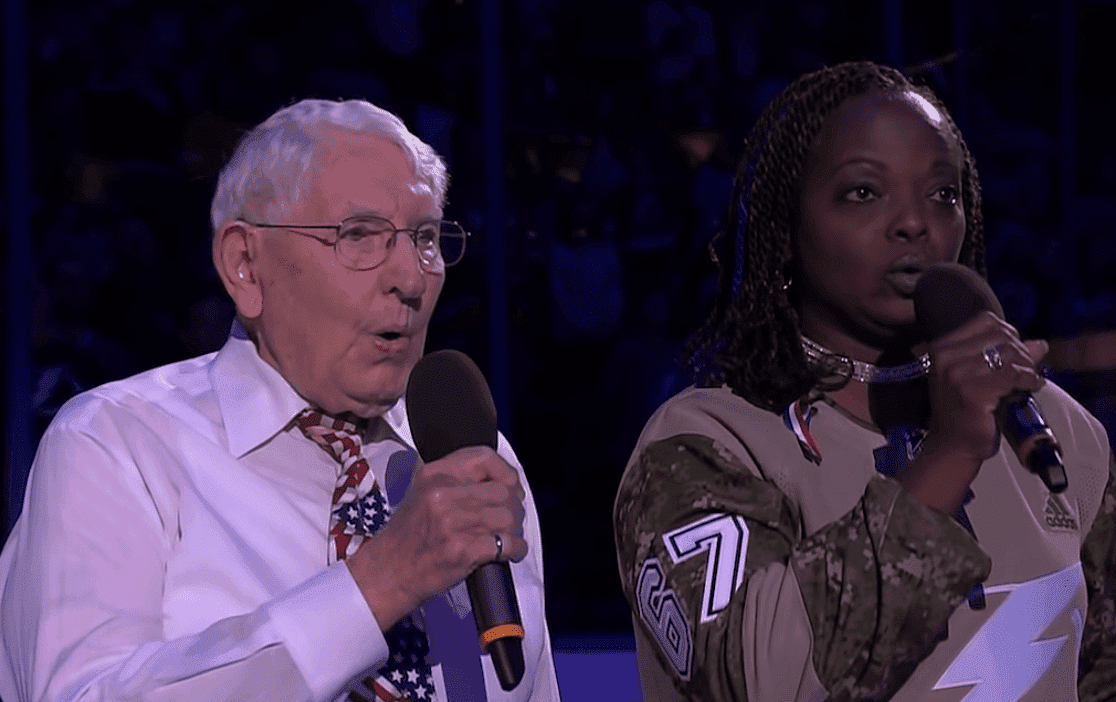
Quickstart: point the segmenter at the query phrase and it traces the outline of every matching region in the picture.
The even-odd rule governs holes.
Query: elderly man
[[[278,112],[246,136],[219,179],[212,210],[214,263],[238,313],[230,338],[219,352],[157,369],[83,393],[63,407],[42,439],[30,477],[25,508],[1,556],[0,695],[7,702],[50,700],[524,700],[559,700],[545,617],[537,514],[518,461],[501,436],[498,451],[472,446],[425,465],[417,461],[402,399],[409,373],[423,353],[425,334],[446,270],[463,254],[465,232],[441,218],[447,181],[444,163],[393,115],[364,101],[306,100]],[[481,655],[463,581],[479,564],[510,559],[524,627],[525,678],[509,693],[501,689],[488,656]]]

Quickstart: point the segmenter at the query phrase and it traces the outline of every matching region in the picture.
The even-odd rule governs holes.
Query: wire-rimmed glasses
[[[361,215],[347,218],[337,225],[274,224],[247,222],[255,227],[287,229],[295,233],[312,238],[327,246],[332,246],[339,261],[348,268],[358,271],[370,270],[382,264],[401,233],[408,235],[413,242],[423,269],[429,271],[440,263],[448,267],[456,264],[462,259],[468,234],[457,222],[443,220],[424,223],[415,228],[396,228],[389,220],[374,216]],[[334,242],[299,229],[319,229],[334,230],[336,237]]]

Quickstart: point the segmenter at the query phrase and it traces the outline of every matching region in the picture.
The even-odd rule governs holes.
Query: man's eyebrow
[[[387,221],[394,226],[395,224],[389,216],[379,210],[370,209],[356,211],[345,216],[342,221],[347,221],[347,220],[373,217]],[[404,223],[405,224],[412,227],[431,222],[441,221],[442,215],[437,212],[425,212]]]

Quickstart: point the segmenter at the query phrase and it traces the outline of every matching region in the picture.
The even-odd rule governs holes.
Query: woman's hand
[[[995,455],[999,448],[1000,434],[996,421],[996,411],[1002,399],[1017,391],[1037,391],[1045,381],[1035,368],[1048,351],[1048,344],[1043,340],[1022,341],[1013,327],[990,312],[985,312],[930,344],[931,365],[929,380],[931,414],[929,432],[920,455],[898,479],[910,493],[932,508],[951,514],[956,511],[983,461]]]

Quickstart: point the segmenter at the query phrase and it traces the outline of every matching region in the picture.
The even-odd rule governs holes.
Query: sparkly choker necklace
[[[802,341],[803,350],[811,361],[832,359],[851,369],[851,379],[867,383],[896,383],[909,381],[928,373],[931,363],[928,353],[903,365],[883,367],[856,360],[830,350],[803,336]]]

